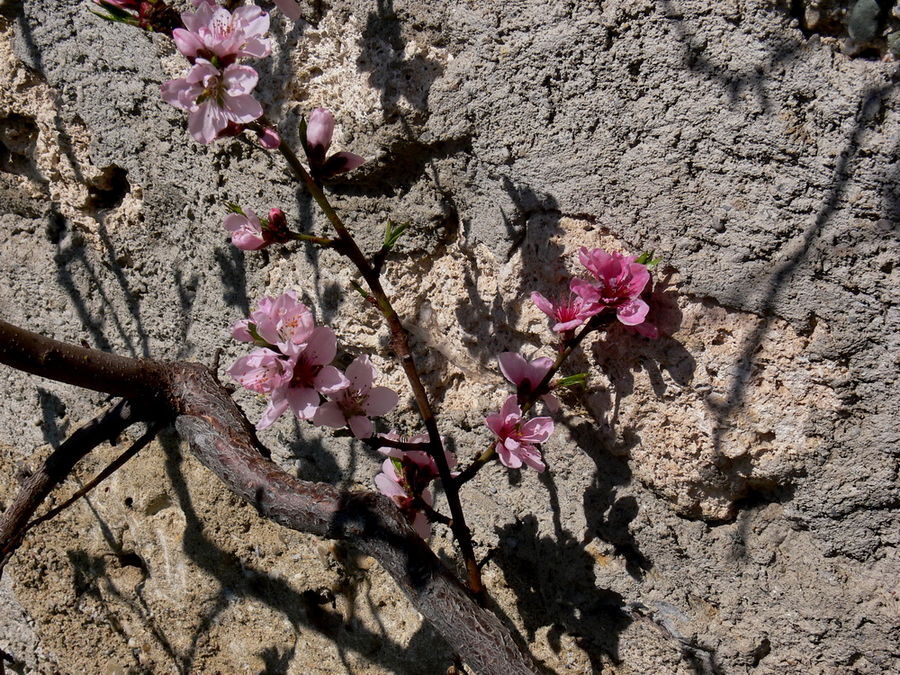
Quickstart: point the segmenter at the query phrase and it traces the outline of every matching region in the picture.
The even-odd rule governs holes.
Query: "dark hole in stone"
[[[126,497],[124,501],[125,506],[129,508],[132,507],[133,503],[133,499],[130,497]]]
[[[37,125],[32,118],[14,113],[0,119],[0,172],[30,176],[33,172],[33,164],[32,157],[34,146],[38,133]]]
[[[59,244],[66,229],[66,220],[63,215],[56,211],[52,211],[48,218],[46,228],[46,234],[49,241],[54,244]]]
[[[124,552],[117,555],[118,561],[122,567],[135,567],[144,571],[148,570],[145,563],[135,552]]]
[[[89,198],[87,208],[94,210],[112,209],[121,204],[125,196],[130,190],[130,184],[127,178],[127,170],[115,165],[111,165],[102,169],[101,174],[88,184]]]

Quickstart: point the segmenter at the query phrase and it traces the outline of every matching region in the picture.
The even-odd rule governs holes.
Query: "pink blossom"
[[[341,173],[348,172],[362,165],[366,161],[361,156],[347,152],[338,152],[326,157],[332,139],[335,123],[333,114],[325,108],[316,108],[311,112],[307,121],[307,126],[305,148],[310,167],[311,173],[318,178],[326,179]]]
[[[181,17],[185,27],[173,30],[172,36],[179,51],[192,62],[199,58],[216,62],[224,67],[243,57],[260,58],[270,55],[271,49],[269,41],[264,37],[269,27],[269,16],[256,6],[249,5],[236,8],[233,13],[223,7],[207,2],[199,4],[196,13],[183,13]]]
[[[587,281],[580,279],[573,279],[570,285],[571,290],[586,302],[602,310],[607,309],[615,310],[618,320],[625,325],[633,326],[643,322],[650,307],[639,297],[650,279],[650,273],[645,265],[635,262],[637,256],[624,256],[619,252],[609,253],[600,248],[589,250],[583,247],[579,251],[579,258],[584,267],[594,275],[595,281]]]
[[[378,450],[381,454],[398,459],[406,458],[413,462],[427,472],[432,479],[440,476],[436,461],[426,451],[408,451],[382,445]],[[425,444],[429,442],[429,436],[426,432],[409,437],[403,437],[394,430],[385,434],[378,434],[378,436],[389,440]],[[446,461],[453,477],[459,473],[451,470],[458,464],[455,455],[444,446],[444,452]]]
[[[230,65],[221,71],[208,61],[198,58],[185,78],[170,80],[161,86],[163,100],[190,113],[188,128],[192,136],[201,143],[211,143],[231,122],[239,124],[249,123],[263,114],[262,107],[250,94],[258,80],[258,73],[248,66]]]
[[[250,318],[236,322],[232,328],[232,335],[236,340],[259,343],[254,337],[253,332],[262,340],[265,346],[275,346],[284,355],[296,355],[311,337],[314,329],[314,318],[306,305],[298,301],[294,291],[288,291],[275,298],[266,296],[261,299],[256,310],[252,312]]]
[[[291,374],[290,364],[277,353],[265,348],[255,350],[248,355],[238,359],[228,372],[236,380],[244,387],[253,391],[263,394],[270,394],[283,386],[290,380]]]
[[[321,402],[320,394],[333,395],[350,385],[349,380],[334,366],[329,365],[336,355],[336,338],[334,332],[329,327],[317,327],[312,330],[308,340],[299,351],[284,360],[288,362],[289,377],[283,380],[280,385],[271,392],[270,403],[256,427],[260,429],[268,427],[284,412],[290,408],[298,419],[311,420],[319,407]]]
[[[301,9],[299,4],[294,0],[274,0],[275,4],[282,13],[290,20],[295,21],[301,17]]]
[[[537,417],[523,423],[523,417],[515,395],[507,398],[500,412],[486,417],[486,424],[498,438],[495,448],[503,465],[512,468],[519,468],[524,463],[540,472],[544,471],[546,467],[535,444],[546,442],[554,430],[554,422],[548,417]]]
[[[391,499],[405,514],[418,534],[425,540],[431,536],[431,526],[426,514],[414,508],[415,496],[415,470],[401,460],[389,458],[384,461],[381,473],[375,476],[374,482],[379,491]],[[429,489],[421,488],[419,494],[422,501],[429,507],[433,505],[433,497]]]
[[[224,228],[231,233],[233,245],[242,250],[256,250],[265,246],[269,243],[266,238],[259,220],[254,211],[250,209],[243,209],[243,214],[231,213],[223,221]]]
[[[248,208],[239,213],[232,213],[225,217],[223,225],[226,230],[232,233],[232,244],[242,250],[257,250],[275,242],[283,242],[290,239],[290,234],[287,229],[286,221],[283,211],[277,208],[270,209],[268,218],[261,221],[253,210]]]
[[[597,314],[600,310],[589,303],[579,296],[568,293],[566,298],[560,298],[555,304],[537,292],[532,292],[531,299],[540,310],[556,321],[551,330],[560,333],[571,330],[582,324],[593,315]]]
[[[553,366],[553,360],[546,357],[541,357],[528,362],[518,353],[510,352],[503,352],[498,357],[500,368],[505,378],[517,387],[517,393],[520,398],[528,396],[533,393]],[[554,414],[559,408],[559,400],[551,394],[545,393],[541,397],[550,412]]]
[[[328,396],[331,400],[319,407],[312,420],[315,424],[338,428],[348,425],[356,438],[370,438],[375,428],[369,418],[384,415],[396,406],[398,399],[398,393],[384,386],[372,387],[373,382],[378,372],[366,355],[361,355],[354,360],[346,370],[346,375],[350,382],[349,387]]]
[[[267,127],[257,132],[258,141],[263,148],[271,150],[276,149],[280,146],[281,142],[280,136],[275,128]]]

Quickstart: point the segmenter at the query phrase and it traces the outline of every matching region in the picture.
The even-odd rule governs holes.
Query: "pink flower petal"
[[[527,377],[528,371],[528,365],[526,361],[520,354],[513,352],[503,352],[497,356],[501,371],[505,378],[512,383],[517,386]]]
[[[352,388],[360,392],[364,393],[368,392],[378,372],[367,355],[360,355],[349,365],[346,371],[346,375],[350,382]]]
[[[317,365],[323,365],[331,363],[335,358],[337,349],[336,347],[337,343],[336,336],[333,330],[328,327],[316,327],[312,332],[307,343],[304,353],[312,364]]]
[[[372,422],[366,416],[351,416],[347,422],[354,436],[361,439],[369,438],[373,435],[374,429]]]
[[[321,146],[326,152],[330,145],[334,129],[335,121],[332,113],[328,110],[324,108],[316,108],[310,113],[307,123],[307,144],[310,146]]]
[[[520,437],[523,441],[530,443],[543,443],[549,438],[554,429],[554,423],[550,417],[537,417],[528,421],[521,426]]]
[[[630,302],[618,308],[617,313],[617,317],[620,322],[629,326],[634,326],[642,323],[645,319],[649,311],[649,305],[641,299],[635,299]]]
[[[222,80],[228,94],[232,96],[236,96],[244,94],[249,94],[254,89],[258,82],[258,74],[251,66],[237,65],[232,64],[226,67],[222,74]]]
[[[379,386],[371,389],[363,406],[365,414],[375,417],[383,415],[390,411],[397,405],[399,398],[397,392],[387,387]]]
[[[353,153],[341,151],[330,156],[328,161],[330,165],[340,165],[339,173],[343,173],[351,171],[357,168],[366,162],[365,158]]]
[[[290,407],[293,411],[298,419],[305,420],[311,420],[319,406],[320,400],[320,396],[314,389],[308,388],[288,388],[284,395]]]
[[[200,105],[191,112],[189,119],[188,129],[192,136],[200,143],[208,144],[216,138],[219,132],[227,126],[227,119],[222,109],[209,100]]]
[[[347,422],[342,410],[335,401],[328,401],[318,407],[312,421],[315,425],[326,426],[333,428],[340,428],[346,426]]]
[[[262,430],[272,425],[288,407],[288,402],[285,398],[277,402],[271,399],[263,415],[255,427],[259,430]]]
[[[315,389],[325,395],[332,395],[348,387],[350,383],[348,379],[336,367],[328,365],[322,368],[316,376],[314,381]]]

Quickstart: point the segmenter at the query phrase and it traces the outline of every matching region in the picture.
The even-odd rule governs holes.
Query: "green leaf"
[[[588,374],[586,373],[581,373],[569,376],[560,379],[555,385],[555,388],[564,388],[581,387],[586,385]]]
[[[389,250],[393,247],[409,226],[409,223],[396,224],[392,221],[388,221],[386,225],[384,241],[384,248]]]
[[[137,25],[137,23],[131,16],[126,14],[124,17],[113,15],[110,9],[106,6],[103,7],[110,13],[105,14],[97,11],[89,7],[88,11],[104,20],[132,25]]]
[[[239,205],[230,202],[226,202],[226,207],[229,212],[241,215],[245,215],[242,209]]]
[[[850,13],[848,24],[848,31],[851,38],[858,42],[866,42],[876,37],[883,30],[885,17],[878,0],[857,0]]]
[[[369,294],[360,284],[355,281],[351,281],[351,286],[358,292],[367,300],[371,297]]]
[[[300,118],[299,129],[299,138],[302,146],[304,150],[304,153],[308,155],[307,132],[308,123],[305,115]]]
[[[653,259],[653,252],[652,250],[648,252],[646,251],[636,258],[635,262],[642,264],[646,266],[648,270],[653,270],[662,260],[662,258]]]

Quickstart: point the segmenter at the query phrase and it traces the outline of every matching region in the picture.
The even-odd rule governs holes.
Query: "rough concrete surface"
[[[518,631],[547,670],[560,673],[888,673],[900,671],[898,424],[898,117],[897,64],[872,49],[849,50],[840,22],[821,17],[851,3],[731,1],[434,2],[337,0],[308,4],[296,26],[272,15],[278,49],[261,67],[260,98],[292,140],[299,114],[325,104],[338,116],[337,145],[367,156],[365,167],[331,186],[336,205],[368,251],[377,248],[387,218],[413,225],[386,269],[386,284],[416,340],[415,350],[447,435],[464,461],[489,443],[483,420],[508,395],[494,358],[500,350],[549,355],[554,339],[528,292],[551,293],[576,267],[579,246],[656,251],[663,259],[651,305],[664,336],[654,343],[618,327],[580,351],[567,372],[590,371],[589,390],[565,395],[556,435],[543,448],[550,469],[544,475],[489,465],[462,492],[496,612]],[[0,4],[0,312],[5,319],[56,337],[130,355],[209,361],[221,346],[223,368],[242,351],[226,332],[263,295],[294,288],[339,335],[342,359],[369,352],[388,382],[405,391],[378,318],[351,289],[349,267],[332,253],[300,245],[245,255],[231,247],[220,224],[228,200],[261,211],[278,204],[298,226],[325,233],[326,223],[273,156],[241,138],[199,147],[186,133],[184,114],[160,102],[158,86],[185,66],[167,39],[94,18],[86,3],[35,0]],[[276,527],[237,502],[168,431],[87,498],[29,535],[0,582],[0,648],[14,657],[13,672],[443,673],[454,656],[377,565],[346,548]],[[104,397],[1,369],[6,394],[0,401],[0,508],[9,505],[21,477],[104,402]],[[281,465],[305,478],[370,488],[380,459],[362,445],[284,420],[261,435]],[[99,448],[50,501],[57,504],[119,454],[123,446]],[[438,527],[432,544],[451,566],[459,562],[447,533]],[[236,398],[254,420],[263,404],[243,391]],[[413,415],[395,411],[387,422],[414,429]]]

